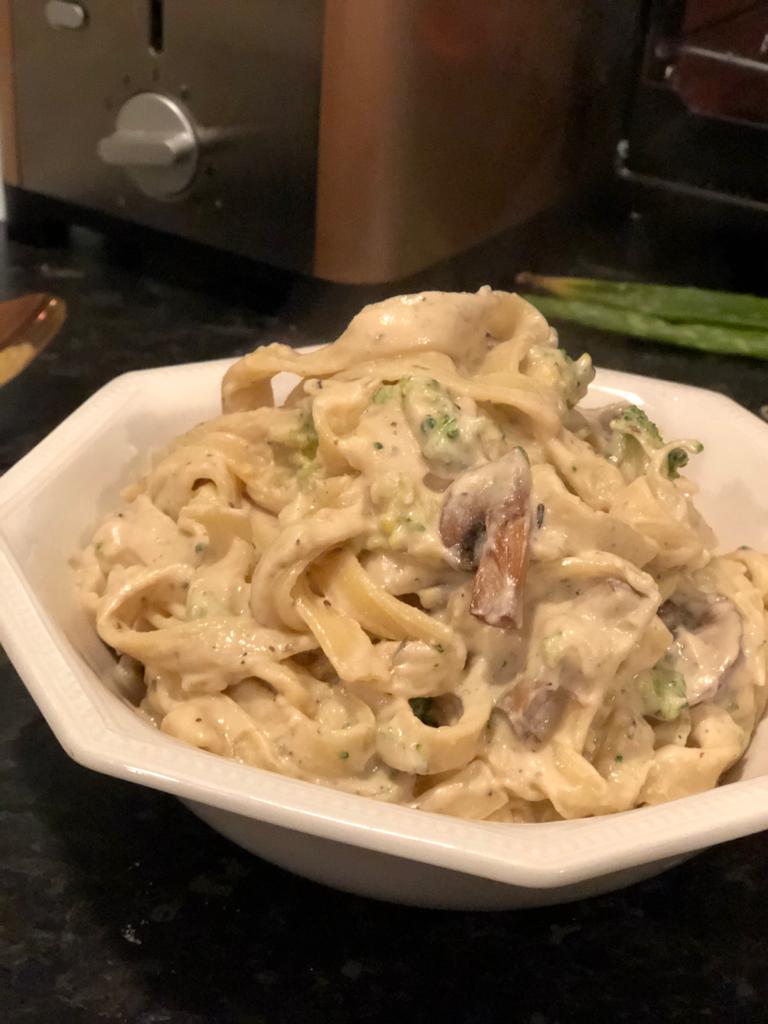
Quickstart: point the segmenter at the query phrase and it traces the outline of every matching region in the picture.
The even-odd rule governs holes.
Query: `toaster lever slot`
[[[155,54],[162,53],[164,46],[164,0],[148,0],[149,4],[149,44],[151,52]]]

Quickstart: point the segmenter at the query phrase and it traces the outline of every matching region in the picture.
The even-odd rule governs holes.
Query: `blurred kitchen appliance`
[[[0,0],[0,101],[2,105],[4,171],[11,219],[29,216],[30,199],[58,200],[57,216],[76,220],[127,221],[279,266],[346,283],[397,279],[480,241],[552,204],[575,178],[566,150],[578,131],[585,92],[577,78],[588,26],[588,0],[215,0]],[[592,35],[588,37],[589,67],[600,66]]]
[[[768,212],[768,2],[751,0],[655,0],[649,6],[647,27],[626,134],[619,148],[619,171],[623,177],[651,187]]]

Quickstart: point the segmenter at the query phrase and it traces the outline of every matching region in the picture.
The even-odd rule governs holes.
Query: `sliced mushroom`
[[[506,691],[496,703],[496,710],[502,712],[509,722],[512,729],[519,738],[526,742],[544,743],[548,740],[559,723],[568,701],[568,694],[564,689],[546,685],[537,688],[523,684],[519,684]]]
[[[440,525],[441,538],[461,568],[476,571],[470,608],[471,612],[491,625],[505,628],[520,627],[522,608],[521,596],[526,574],[531,516],[531,475],[529,461],[522,449],[517,448],[500,459],[464,473],[447,489],[443,504]]]
[[[680,672],[685,681],[688,704],[692,706],[714,697],[740,655],[743,629],[741,617],[732,601],[720,595],[709,595],[702,593],[695,599],[680,604],[673,599],[663,605],[658,614],[673,634],[675,640],[665,659],[672,670]]]

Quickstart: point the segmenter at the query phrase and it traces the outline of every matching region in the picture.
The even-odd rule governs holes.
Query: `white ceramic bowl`
[[[399,902],[458,908],[505,908],[561,902],[617,888],[657,873],[693,851],[768,827],[768,721],[761,726],[748,754],[721,788],[670,803],[605,817],[532,825],[468,822],[377,802],[241,765],[184,745],[144,723],[108,686],[112,656],[96,637],[73,592],[69,556],[85,542],[99,518],[114,505],[139,456],[219,410],[219,382],[229,360],[128,373],[104,387],[0,480],[0,640],[63,747],[75,760],[98,771],[175,794],[206,822],[241,846],[298,873],[343,889]],[[724,548],[743,543],[768,549],[768,427],[741,407],[716,393],[615,372],[599,371],[589,404],[625,398],[646,408],[668,437],[699,437],[706,449],[690,469],[702,488],[699,506],[717,531]]]

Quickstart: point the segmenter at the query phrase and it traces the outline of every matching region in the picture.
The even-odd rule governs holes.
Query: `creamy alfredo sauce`
[[[353,792],[443,813],[501,821],[537,821],[611,812],[681,796],[713,786],[746,747],[765,701],[766,558],[749,550],[715,556],[715,537],[691,504],[692,487],[679,471],[700,446],[687,440],[667,444],[641,410],[626,406],[582,414],[577,407],[593,375],[588,357],[569,360],[543,317],[518,296],[484,289],[475,294],[426,293],[399,297],[365,308],[333,345],[304,356],[283,345],[266,346],[239,361],[224,377],[222,416],[193,429],[154,457],[149,471],[125,492],[122,506],[100,526],[79,561],[79,588],[99,632],[136,684],[139,711],[163,730],[197,747],[256,766]],[[301,378],[283,408],[273,407],[271,381],[282,370]]]

